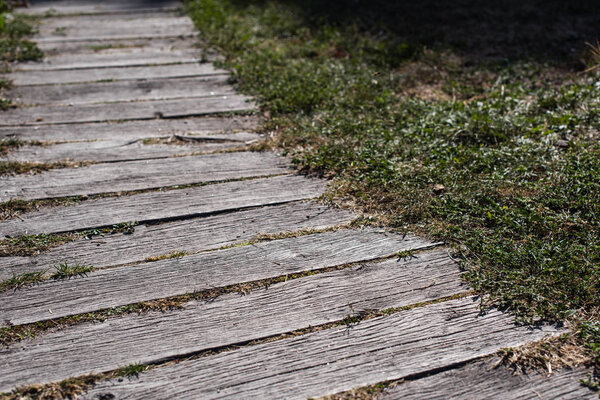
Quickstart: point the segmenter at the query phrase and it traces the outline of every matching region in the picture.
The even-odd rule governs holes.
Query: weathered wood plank
[[[45,233],[55,233],[94,228],[132,221],[143,223],[174,219],[181,219],[239,209],[313,198],[323,194],[327,182],[315,179],[310,179],[299,176],[281,176],[270,178],[263,178],[246,181],[239,181],[175,190],[151,192],[116,198],[105,198],[86,201],[75,205],[47,208],[21,215],[17,218],[0,222],[0,237]]]
[[[389,316],[366,321],[350,328],[342,327],[293,338],[244,348],[156,369],[140,375],[139,379],[108,382],[94,387],[84,398],[91,399],[102,393],[114,395],[118,399],[143,398],[147,399],[216,398],[306,399],[344,391],[356,387],[422,373],[493,353],[504,347],[513,347],[538,338],[555,331],[549,327],[534,330],[515,325],[509,316],[494,310],[481,317],[472,297],[409,310]]]
[[[0,128],[0,138],[14,138],[26,141],[38,141],[55,142],[83,140],[134,140],[147,138],[166,137],[174,135],[196,137],[208,136],[218,138],[234,131],[254,130],[258,127],[259,119],[255,116],[232,115],[224,117],[216,116],[207,116],[199,118],[174,119],[166,120],[162,119],[105,123],[106,122],[93,123],[45,125],[31,126],[17,126]]]
[[[17,64],[12,68],[16,71],[36,71],[87,68],[96,68],[136,66],[196,62],[200,58],[202,51],[195,44],[195,40],[188,38],[173,37],[169,38],[140,39],[82,42],[38,43],[38,47],[44,51],[44,59],[40,62],[26,62]]]
[[[106,162],[155,159],[178,155],[179,156],[196,154],[200,152],[206,152],[242,148],[249,144],[256,143],[263,139],[262,135],[244,132],[240,133],[208,136],[182,137],[182,141],[172,137],[166,137],[165,140],[174,139],[173,144],[147,144],[142,140],[121,140],[82,142],[74,142],[42,146],[35,145],[19,147],[0,158],[0,161],[41,162],[72,161],[83,161]]]
[[[111,81],[168,78],[179,78],[205,76],[224,75],[228,74],[226,70],[217,69],[210,63],[187,63],[185,64],[163,65],[136,67],[124,67],[92,68],[69,70],[29,71],[12,72],[5,77],[11,80],[14,86],[59,84],[91,82],[113,80]]]
[[[18,103],[30,105],[73,105],[108,102],[125,102],[129,101],[192,98],[212,96],[232,96],[235,92],[232,87],[228,84],[229,74],[186,78],[150,79],[130,80],[111,82],[79,83],[60,85],[40,85],[15,87],[8,93],[8,97]]]
[[[17,12],[29,15],[35,15],[44,16],[48,15],[81,14],[125,13],[133,11],[138,12],[142,12],[146,10],[150,12],[154,12],[162,10],[167,11],[179,8],[181,5],[179,1],[159,1],[137,0],[120,1],[118,0],[106,0],[102,1],[88,0],[83,1],[77,0],[52,0],[48,1],[38,0],[30,0],[31,5],[27,8],[19,8]]]
[[[42,43],[47,42],[80,41],[95,41],[121,39],[154,38],[160,38],[178,36],[195,36],[193,22],[186,16],[174,16],[164,15],[158,16],[143,14],[126,14],[122,16],[77,16],[61,18],[46,19],[38,28],[39,32],[32,37],[33,41]]]
[[[69,107],[52,105],[46,106],[19,108],[3,112],[3,117],[0,121],[0,126],[56,124],[92,122],[138,120],[143,119],[152,119],[160,116],[169,118],[178,117],[199,116],[216,113],[242,111],[251,111],[255,109],[255,105],[250,97],[238,95],[230,95],[226,96],[214,96],[182,99],[158,100],[134,102],[79,105],[75,107]]]
[[[133,362],[150,362],[171,357],[244,342],[343,319],[347,316],[370,310],[404,306],[448,296],[466,289],[459,276],[458,266],[449,258],[446,252],[438,250],[422,254],[418,258],[405,262],[393,260],[308,277],[274,285],[267,290],[254,291],[244,296],[235,294],[223,296],[209,303],[192,302],[183,310],[165,313],[151,313],[143,315],[130,315],[101,324],[89,324],[68,328],[0,351],[1,364],[4,372],[0,392],[19,385],[61,380],[73,376],[110,370]]]
[[[432,247],[434,243],[420,238],[370,230],[361,231],[351,230],[342,230],[256,244],[136,265],[99,270],[89,274],[84,278],[58,282],[46,282],[34,287],[0,293],[0,323],[21,324],[89,312],[96,310],[235,284],[274,277],[348,263],[371,260],[380,257],[392,255],[399,251]]]
[[[514,374],[512,370],[506,367],[493,368],[498,359],[494,359],[490,361],[479,361],[468,364],[462,367],[443,372],[424,378],[406,382],[385,391],[379,398],[389,400],[395,399],[412,400],[430,400],[443,398],[447,400],[456,399],[468,399],[477,400],[505,398],[515,400],[542,399],[580,400],[587,399],[597,399],[598,395],[582,385],[579,379],[584,379],[592,373],[585,368],[565,369],[556,370],[549,376],[534,372],[528,375]]]
[[[7,279],[17,273],[51,270],[59,263],[92,265],[98,267],[105,267],[142,261],[148,258],[169,254],[175,251],[190,253],[216,249],[249,240],[260,234],[273,234],[304,229],[320,229],[347,224],[355,217],[352,213],[311,202],[301,202],[244,210],[196,219],[164,223],[155,225],[136,225],[134,232],[94,236],[89,239],[82,238],[35,256],[27,257],[4,257],[0,266],[0,281]]]
[[[93,164],[85,167],[56,169],[32,175],[0,176],[0,201],[8,201],[12,199],[21,199],[28,200],[115,192],[148,189],[156,189],[161,187],[229,180],[242,178],[266,176],[291,172],[288,161],[276,154],[265,152],[233,152],[173,158]]]

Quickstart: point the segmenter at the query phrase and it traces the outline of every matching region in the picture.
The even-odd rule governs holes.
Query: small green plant
[[[135,363],[122,367],[118,368],[114,373],[115,376],[124,377],[135,377],[147,370],[147,366],[139,363]]]
[[[75,277],[85,276],[89,273],[95,270],[95,268],[91,266],[83,266],[78,264],[70,265],[66,263],[61,263],[55,267],[55,271],[50,275],[50,278],[55,280],[68,279]]]
[[[413,258],[416,258],[414,254],[415,254],[415,251],[410,249],[408,250],[399,251],[396,255],[397,257],[397,261],[406,261]]]
[[[39,271],[37,272],[32,272],[19,274],[15,274],[10,278],[4,281],[0,282],[0,291],[13,290],[17,290],[27,286],[31,286],[45,281],[44,275],[46,271]]]

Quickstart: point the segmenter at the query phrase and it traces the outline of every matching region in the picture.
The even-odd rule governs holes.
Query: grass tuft
[[[10,290],[17,290],[27,286],[31,286],[45,281],[44,275],[46,271],[39,271],[37,272],[32,272],[19,274],[15,274],[10,278],[1,282],[0,283],[0,292]]]
[[[125,366],[121,367],[114,371],[114,376],[123,377],[136,377],[140,374],[147,370],[147,365],[136,363]]]
[[[61,263],[55,267],[55,271],[50,275],[50,279],[56,280],[69,279],[75,277],[87,276],[87,274],[95,270],[95,268],[91,266],[83,266],[78,264],[70,265],[66,263]]]

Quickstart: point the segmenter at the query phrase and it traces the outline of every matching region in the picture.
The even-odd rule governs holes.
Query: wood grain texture
[[[76,107],[69,107],[52,105],[46,106],[19,108],[3,112],[3,118],[0,122],[0,126],[56,124],[92,122],[138,120],[143,119],[153,119],[159,116],[170,118],[177,117],[200,116],[209,114],[230,112],[249,111],[255,110],[255,105],[250,97],[238,95],[229,95],[227,96],[215,96],[181,99],[99,104],[85,105],[80,105]]]
[[[222,74],[213,76],[189,78],[153,79],[148,80],[142,79],[111,82],[79,83],[49,86],[45,85],[23,86],[13,88],[9,93],[9,97],[17,103],[29,105],[72,105],[107,102],[122,102],[144,100],[172,99],[181,98],[230,95],[234,94],[234,89],[228,84],[229,74]]]
[[[300,202],[273,206],[256,208],[201,218],[151,225],[136,225],[134,232],[93,236],[89,239],[83,238],[32,257],[8,257],[0,259],[0,281],[7,279],[15,274],[47,270],[52,271],[55,266],[60,263],[92,265],[98,267],[104,267],[142,261],[148,258],[169,254],[176,251],[191,253],[215,249],[249,240],[260,234],[273,234],[304,229],[322,229],[348,223],[355,217],[352,213],[311,202]]]
[[[181,7],[180,1],[159,1],[137,0],[120,1],[118,0],[104,0],[100,2],[95,0],[30,0],[30,7],[19,9],[19,13],[30,15],[36,15],[40,16],[62,14],[92,14],[115,13],[127,13],[133,11],[139,12],[146,10],[150,12],[154,12],[162,10],[168,11]]]
[[[255,116],[232,115],[224,117],[216,116],[208,116],[197,118],[174,119],[170,120],[159,119],[149,120],[116,122],[108,123],[104,122],[92,123],[27,126],[17,126],[0,128],[0,138],[14,138],[26,141],[47,141],[52,142],[86,140],[134,140],[147,138],[164,137],[175,135],[195,137],[208,136],[218,137],[223,134],[238,131],[253,130],[258,127],[259,118]]]
[[[240,283],[247,282],[349,263],[371,260],[380,257],[392,255],[399,251],[428,248],[435,244],[420,238],[370,230],[341,230],[267,242],[135,265],[95,271],[82,278],[65,281],[46,282],[39,285],[20,290],[0,293],[0,320],[3,325],[28,323],[161,298]]]
[[[16,64],[12,70],[16,71],[32,71],[71,70],[89,68],[130,67],[135,66],[198,62],[202,54],[202,50],[196,46],[194,38],[185,38],[174,37],[166,38],[119,40],[80,42],[38,43],[38,47],[45,53],[42,61],[33,61]]]
[[[23,214],[14,219],[0,221],[0,237],[45,233],[55,233],[109,226],[120,223],[134,221],[141,223],[174,219],[181,219],[246,208],[314,198],[322,194],[327,186],[325,181],[298,176],[281,176],[277,177],[223,183],[177,190],[158,191],[114,198],[105,198],[86,201],[75,205],[46,208]]]
[[[458,368],[443,372],[424,378],[406,382],[384,392],[379,399],[386,400],[431,400],[443,398],[449,400],[470,399],[475,400],[496,399],[501,398],[516,400],[541,399],[581,400],[586,399],[598,399],[598,395],[579,383],[580,379],[585,379],[592,372],[584,368],[555,370],[550,376],[540,374],[536,372],[527,375],[521,374],[517,375],[510,369],[504,366],[493,368],[498,359],[494,359],[487,361],[477,361]]]
[[[191,155],[195,153],[237,149],[260,141],[265,137],[259,134],[244,132],[239,133],[205,136],[189,136],[178,139],[174,137],[165,137],[164,141],[173,140],[173,144],[146,144],[144,140],[120,140],[64,143],[44,146],[32,145],[26,145],[13,150],[1,157],[0,161],[41,162],[76,161],[83,161],[106,162],[155,159],[179,155],[177,156]]]
[[[148,189],[156,189],[161,187],[229,180],[242,178],[266,176],[291,172],[288,161],[275,153],[263,152],[232,152],[195,156],[148,160],[93,164],[85,167],[56,169],[33,175],[0,176],[0,201],[8,201],[12,199],[21,199],[28,200],[115,192]]]
[[[68,328],[0,351],[0,364],[5,372],[0,391],[9,389],[16,385],[62,380],[69,377],[115,369],[132,361],[145,363],[262,338],[344,319],[346,316],[368,311],[409,305],[450,295],[466,289],[459,276],[457,265],[442,251],[434,251],[407,262],[387,261],[308,277],[274,285],[267,290],[258,290],[242,296],[235,294],[223,296],[207,303],[192,302],[183,310],[164,313],[151,313],[143,315],[130,315],[100,324],[89,324]]]
[[[14,88],[19,86],[32,85],[48,85],[72,83],[94,82],[110,80],[114,81],[127,80],[175,78],[222,75],[228,75],[227,71],[215,68],[212,63],[189,63],[169,65],[159,65],[135,67],[119,67],[91,68],[68,70],[30,71],[23,71],[13,72],[6,75],[7,79],[11,80]]]
[[[32,37],[33,41],[41,43],[48,42],[81,41],[97,41],[118,39],[159,38],[178,36],[186,36],[190,37],[195,35],[193,23],[187,16],[164,15],[156,16],[152,14],[141,13],[137,15],[133,14],[126,14],[122,16],[78,16],[59,18],[45,19],[38,28],[39,32]]]
[[[186,399],[191,398],[214,399],[218,398],[303,399],[331,394],[362,386],[422,373],[492,353],[504,347],[513,347],[555,332],[551,327],[534,330],[514,325],[512,318],[495,310],[480,317],[474,298],[465,298],[410,310],[385,317],[372,319],[351,327],[341,327],[298,337],[244,348],[156,369],[140,375],[139,379],[108,382],[95,387],[83,398],[92,399],[101,394],[112,394],[119,399]]]

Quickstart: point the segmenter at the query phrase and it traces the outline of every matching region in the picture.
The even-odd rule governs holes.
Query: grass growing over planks
[[[51,274],[49,278],[54,280],[69,279],[73,277],[78,277],[85,276],[89,273],[95,270],[95,268],[91,266],[85,266],[77,264],[71,265],[65,263],[61,263],[55,267],[55,271]]]
[[[600,355],[600,195],[600,78],[593,70],[581,72],[595,64],[594,48],[586,50],[586,43],[596,43],[597,33],[591,27],[600,23],[597,12],[553,0],[530,21],[526,2],[511,1],[511,6],[469,2],[469,7],[433,0],[415,6],[406,2],[358,1],[305,2],[187,0],[187,8],[205,40],[226,56],[222,66],[228,67],[241,90],[257,97],[271,117],[263,129],[278,133],[273,144],[285,148],[305,172],[336,178],[332,201],[351,203],[394,227],[411,230],[452,243],[462,253],[468,281],[481,293],[487,293],[486,304],[515,312],[524,321],[575,319],[587,350]],[[588,20],[568,39],[560,27],[579,17]],[[554,27],[542,34],[538,27]],[[515,38],[505,36],[508,31],[515,33]]]
[[[42,282],[46,280],[44,276],[46,271],[40,271],[36,272],[32,272],[15,275],[8,279],[0,282],[0,292],[8,290],[17,290],[27,286],[31,286]]]

